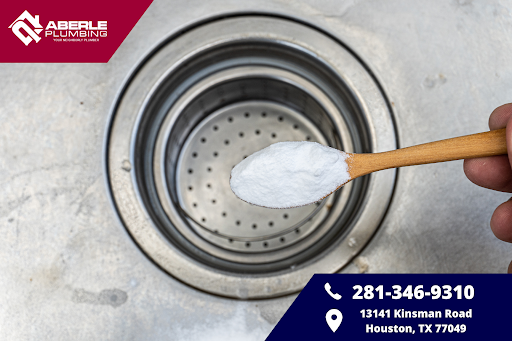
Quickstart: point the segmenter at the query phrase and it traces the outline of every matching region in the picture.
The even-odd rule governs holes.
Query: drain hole
[[[238,220],[236,221],[236,225],[240,225],[241,222]]]
[[[207,188],[211,188],[211,184],[209,183],[205,186],[207,186]]]
[[[193,169],[188,169],[188,173],[191,174],[193,173]]]
[[[240,132],[239,135],[242,139],[244,135],[244,133],[242,132]]]
[[[277,135],[274,133],[272,133],[271,136],[272,138],[276,138]]]
[[[266,242],[264,242],[263,245],[265,248],[268,247],[268,243]]]
[[[196,158],[198,154],[195,152],[191,155],[195,158]]]
[[[288,218],[288,214],[284,214],[283,217],[285,219],[287,219]]]
[[[230,141],[228,140],[226,140],[224,141],[225,145],[229,145]]]
[[[211,172],[212,170],[211,166],[210,168],[209,166],[207,169],[208,172]]]
[[[228,117],[227,121],[228,119],[228,122],[231,122],[229,123],[233,122],[233,118],[232,117]]]
[[[214,152],[213,155],[215,157],[217,157],[218,156],[218,152]]]
[[[255,134],[258,135],[260,134],[260,130],[255,130]]]
[[[297,234],[301,232],[299,231],[301,230],[297,229],[295,231]]]
[[[284,118],[281,116],[279,116],[278,119],[278,121],[282,122]]]
[[[267,113],[266,115],[266,112],[262,112],[261,115],[262,117],[266,117]]]
[[[214,125],[216,126],[213,126],[213,130],[216,131],[218,130],[218,126]]]
[[[285,238],[283,237],[281,237],[280,240],[283,244],[285,242]]]
[[[248,157],[247,155],[244,155],[243,158],[244,159]]]
[[[308,141],[312,138],[310,136],[306,136],[306,140]]]
[[[190,186],[188,187],[189,191],[192,191],[194,189],[192,188],[194,187]]]
[[[206,143],[206,138],[202,137],[204,138],[201,138],[201,142],[204,143]]]
[[[273,221],[269,221],[268,225],[271,227],[274,225]]]
[[[248,247],[250,247],[251,243],[250,245],[250,242],[246,242],[245,246]]]
[[[257,224],[253,224],[252,227],[254,229],[256,229],[257,228]]]
[[[222,216],[225,217],[226,217],[227,213],[226,212],[222,212]]]
[[[193,207],[197,207],[197,203],[193,203]]]
[[[201,218],[202,222],[206,222],[206,218],[202,217],[204,218]]]
[[[249,112],[245,112],[244,116],[247,118],[251,117],[250,116]]]
[[[293,127],[294,129],[298,129],[300,127],[296,124],[294,124]]]
[[[212,204],[215,204],[216,202],[216,200],[214,198],[212,201]]]
[[[232,243],[233,243],[233,239],[229,239],[229,242]]]

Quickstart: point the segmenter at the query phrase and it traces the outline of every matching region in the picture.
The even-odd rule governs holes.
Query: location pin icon
[[[342,321],[343,317],[342,313],[338,310],[336,309],[332,309],[327,312],[326,317],[326,321],[328,325],[334,333],[338,329]]]

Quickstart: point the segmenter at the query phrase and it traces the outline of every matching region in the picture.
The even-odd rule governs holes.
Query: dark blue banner
[[[395,275],[381,274],[354,275],[350,274],[319,274],[314,276],[300,294],[266,340],[340,340],[353,338],[368,340],[431,340],[458,339],[463,340],[496,336],[512,339],[512,276],[495,274],[399,274]]]

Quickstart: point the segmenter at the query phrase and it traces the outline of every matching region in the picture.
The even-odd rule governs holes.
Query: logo
[[[39,15],[32,16],[26,9],[9,27],[16,36],[27,46],[33,41],[37,43],[42,39],[38,35],[43,29],[39,22]],[[30,28],[28,24],[24,22],[26,20],[31,24],[34,29]],[[25,31],[26,35],[20,30]]]
[[[102,38],[107,38],[107,21],[49,21],[42,34],[43,28],[39,21],[39,15],[32,16],[26,9],[9,27],[16,36],[27,46],[33,41],[37,43],[43,38],[50,37],[56,42],[97,42]],[[25,20],[32,25],[33,29],[25,22]]]

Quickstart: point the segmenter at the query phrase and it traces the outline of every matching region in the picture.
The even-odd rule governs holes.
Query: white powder
[[[315,142],[280,142],[263,149],[249,156],[232,169],[230,183],[232,191],[241,199],[253,204],[270,208],[288,208],[306,205],[320,200],[351,179],[348,170],[348,166],[345,160],[348,154],[333,148],[327,147]]]

